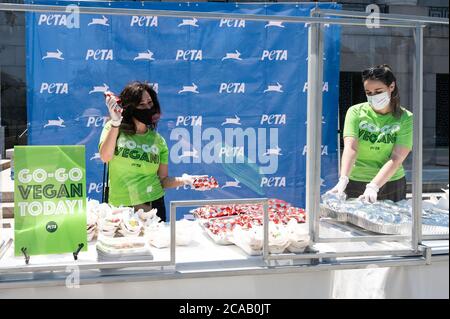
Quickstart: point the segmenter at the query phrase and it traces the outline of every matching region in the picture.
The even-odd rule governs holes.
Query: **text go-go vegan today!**
[[[48,172],[42,169],[38,169],[31,171],[28,169],[23,169],[19,171],[17,177],[19,182],[27,185],[18,185],[18,188],[21,200],[26,200],[26,202],[18,201],[20,216],[24,217],[28,215],[34,216],[45,215],[53,215],[68,214],[72,215],[83,207],[83,199],[77,199],[83,197],[83,171],[79,168],[73,168],[68,170],[64,168],[59,168],[52,172]],[[56,200],[61,198],[67,198],[63,200]],[[73,200],[69,198],[78,198]],[[52,201],[44,201],[48,199]]]

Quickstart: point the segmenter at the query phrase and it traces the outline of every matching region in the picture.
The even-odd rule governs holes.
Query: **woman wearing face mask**
[[[164,188],[171,188],[193,183],[194,177],[186,174],[181,177],[168,177],[168,147],[163,137],[155,131],[161,113],[161,109],[156,93],[152,87],[145,83],[137,82],[132,82],[125,87],[118,97],[121,104],[120,108],[115,97],[109,92],[105,93],[107,106],[110,114],[111,120],[107,122],[102,132],[99,144],[100,156],[103,162],[108,163],[109,167],[109,203],[115,206],[129,206],[147,211],[153,208],[157,208],[157,215],[166,222],[166,212],[164,202]]]
[[[351,106],[346,115],[344,129],[344,149],[342,157],[339,182],[329,192],[341,195],[345,193],[348,198],[357,198],[372,203],[378,199],[398,201],[406,198],[406,182],[404,170],[402,165],[412,148],[413,117],[412,113],[400,106],[400,101],[396,79],[390,67],[385,64],[363,70],[362,76],[367,102]]]

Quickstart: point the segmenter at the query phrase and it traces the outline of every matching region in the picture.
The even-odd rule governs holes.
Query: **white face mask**
[[[390,97],[387,91],[376,95],[371,96],[367,96],[367,100],[371,106],[374,110],[381,110],[387,106],[390,101]]]

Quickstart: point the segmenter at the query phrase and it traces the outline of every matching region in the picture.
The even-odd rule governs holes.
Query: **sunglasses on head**
[[[363,71],[362,74],[363,77],[368,77],[373,76],[378,77],[384,74],[385,73],[385,69],[380,67],[372,67]]]

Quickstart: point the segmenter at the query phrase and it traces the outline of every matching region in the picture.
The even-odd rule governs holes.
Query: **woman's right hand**
[[[118,104],[114,95],[110,92],[105,92],[105,103],[108,109],[111,120],[111,124],[116,127],[120,126],[122,119],[122,109]]]
[[[338,183],[330,190],[327,193],[337,194],[338,196],[342,196],[349,182],[349,178],[346,176],[341,176],[339,179]]]

